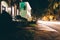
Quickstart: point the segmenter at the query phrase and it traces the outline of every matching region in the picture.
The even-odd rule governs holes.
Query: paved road
[[[60,32],[60,22],[58,21],[44,21],[38,20],[37,23],[38,30],[42,30],[51,31]]]
[[[33,28],[29,27],[25,28],[28,30],[23,29],[25,30],[19,30],[17,33],[17,39],[22,40],[20,39],[25,40],[34,40],[32,39],[37,40],[60,40],[60,32],[59,34],[60,30],[60,22],[54,21],[56,22],[50,21],[39,21],[41,20],[37,21],[37,24],[36,29],[38,30],[30,30]],[[34,26],[34,28],[35,28],[35,27]]]

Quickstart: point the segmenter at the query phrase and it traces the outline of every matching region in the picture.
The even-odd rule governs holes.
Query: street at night
[[[37,26],[40,27],[40,30],[44,30],[51,31],[59,32],[60,34],[60,22],[58,21],[44,21],[38,20],[37,22]]]
[[[0,40],[60,40],[60,0],[0,0]]]

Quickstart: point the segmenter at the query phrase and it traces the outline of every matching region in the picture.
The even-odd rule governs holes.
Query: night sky
[[[31,6],[33,11],[32,15],[34,15],[38,17],[38,16],[42,16],[43,13],[46,8],[48,8],[49,2],[48,0],[29,0],[28,2],[30,3],[30,7]]]
[[[29,2],[32,8],[35,9],[40,8],[38,9],[43,9],[47,8],[49,4],[48,0],[29,0]]]

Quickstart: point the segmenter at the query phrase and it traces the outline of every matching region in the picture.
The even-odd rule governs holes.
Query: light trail
[[[43,23],[41,24],[59,24],[60,26],[60,22],[58,21],[46,21],[38,20],[37,23],[39,24]]]
[[[37,23],[38,27],[37,25],[38,29],[42,30],[51,31],[58,32],[55,27],[54,28],[55,24],[58,25],[56,24],[60,25],[60,22],[56,21],[46,21],[38,20]],[[54,26],[52,26],[53,24]]]

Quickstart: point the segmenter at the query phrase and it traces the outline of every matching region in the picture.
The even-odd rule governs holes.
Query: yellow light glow
[[[58,7],[58,3],[55,3],[53,7],[53,9],[56,9]]]

